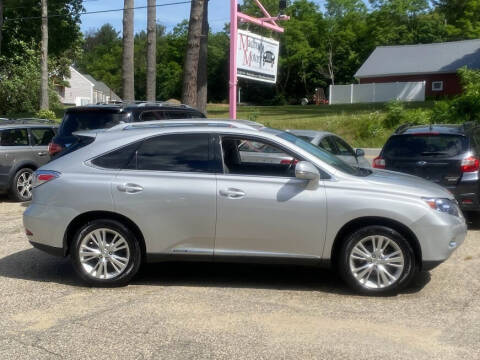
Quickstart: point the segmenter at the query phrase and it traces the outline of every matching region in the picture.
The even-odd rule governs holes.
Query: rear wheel
[[[87,224],[80,229],[73,240],[71,255],[72,261],[75,269],[82,279],[90,285],[101,286],[120,286],[128,284],[131,278],[137,273],[141,263],[141,252],[139,244],[135,236],[129,229],[119,222],[114,220],[96,220]]]
[[[13,179],[10,191],[10,196],[13,200],[21,202],[30,201],[32,197],[32,190],[33,170],[29,168],[25,168],[18,170]]]
[[[391,228],[383,226],[367,226],[356,231],[350,235],[342,247],[339,264],[341,275],[346,282],[357,291],[367,294],[379,294],[396,292],[408,284],[414,276],[416,269],[414,253],[408,241],[399,233]]]

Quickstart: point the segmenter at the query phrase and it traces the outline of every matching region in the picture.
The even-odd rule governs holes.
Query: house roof
[[[90,75],[86,74],[81,74],[94,84],[94,86],[95,90],[99,91],[108,96],[111,96],[111,100],[116,100],[121,101],[121,98],[116,94],[104,83],[100,81],[98,81]]]
[[[439,73],[455,73],[460,68],[464,66],[474,69],[480,69],[480,39],[471,40],[439,43],[396,46],[378,46],[360,68],[355,75],[356,78],[374,77],[397,75],[409,75]]]

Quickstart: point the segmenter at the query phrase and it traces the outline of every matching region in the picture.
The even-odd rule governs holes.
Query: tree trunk
[[[42,18],[41,27],[41,73],[40,96],[40,109],[42,110],[46,109],[47,110],[49,109],[48,86],[48,19],[47,0],[41,0],[41,14]]]
[[[4,18],[3,15],[3,9],[4,7],[3,0],[0,0],[0,56],[1,54],[2,36],[2,30]]]
[[[191,7],[186,54],[185,59],[183,75],[183,81],[182,102],[193,107],[197,107],[197,78],[199,61],[200,43],[202,30],[203,16],[202,16],[205,0],[192,0]]]
[[[208,79],[207,67],[208,51],[208,36],[209,32],[208,15],[208,0],[205,0],[203,9],[202,32],[202,36],[200,42],[199,58],[199,62],[197,76],[197,109],[205,114],[207,113]]]
[[[147,17],[147,71],[146,75],[147,79],[146,88],[146,95],[147,101],[156,101],[156,27],[156,0],[148,0]]]
[[[134,0],[124,0],[123,25],[123,45],[122,68],[123,98],[123,102],[131,102],[135,100],[134,93],[134,17]]]

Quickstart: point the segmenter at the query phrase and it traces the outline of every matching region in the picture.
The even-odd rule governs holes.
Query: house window
[[[443,81],[433,81],[432,84],[432,91],[443,91]]]

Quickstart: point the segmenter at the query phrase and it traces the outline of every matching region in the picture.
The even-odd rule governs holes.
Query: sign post
[[[257,18],[244,14],[238,10],[238,0],[231,0],[230,8],[231,12],[230,20],[230,65],[229,88],[229,111],[231,119],[236,119],[238,71],[240,69],[241,77],[272,83],[276,83],[276,73],[278,61],[278,53],[279,43],[272,39],[264,38],[260,36],[246,31],[238,30],[238,21],[247,22],[281,33],[285,30],[277,25],[276,21],[283,20],[289,20],[289,16],[281,15],[276,17],[272,17],[258,0],[254,0],[256,4],[261,10],[265,17],[261,18]],[[239,53],[244,55],[244,63],[237,65],[237,58]],[[240,34],[242,45],[240,49],[238,42]],[[269,64],[273,65],[268,69]],[[250,54],[246,53],[251,50]]]

